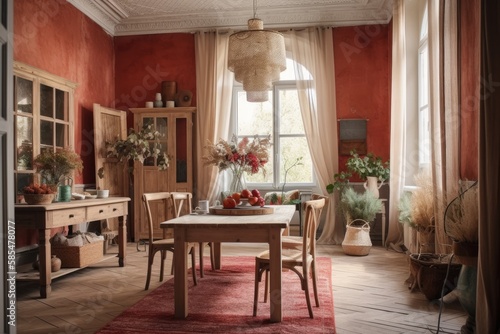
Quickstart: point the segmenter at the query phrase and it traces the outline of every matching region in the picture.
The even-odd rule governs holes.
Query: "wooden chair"
[[[171,192],[171,197],[173,205],[174,215],[175,217],[179,217],[183,214],[188,214],[192,213],[192,194],[188,192]],[[204,248],[207,244],[210,248],[210,257],[212,270],[215,270],[215,260],[213,243],[199,242],[199,255],[200,273],[200,277],[203,278],[204,276],[204,263],[203,258],[204,252]]]
[[[310,299],[309,288],[309,276],[311,273],[316,307],[319,307],[319,301],[317,289],[316,260],[316,231],[320,221],[321,213],[325,205],[326,198],[322,196],[319,198],[305,202],[305,209],[306,213],[304,230],[301,247],[282,248],[282,268],[291,270],[297,274],[301,282],[301,287],[305,294],[310,318],[313,318],[313,312]],[[253,315],[257,315],[259,283],[262,279],[262,275],[265,271],[266,275],[264,297],[264,302],[267,302],[268,291],[269,251],[265,251],[256,257],[255,276],[254,300]]]
[[[160,221],[154,222],[151,207],[153,202],[160,202],[164,209],[165,214],[168,212],[169,204],[171,200],[171,194],[168,192],[159,192],[157,193],[147,193],[143,194],[142,198],[145,208],[148,222],[149,234],[148,270],[145,290],[148,290],[151,277],[152,266],[156,252],[160,251],[161,255],[160,282],[163,281],[164,267],[167,251],[172,252],[174,257],[174,238],[166,238],[166,230],[163,228],[163,239],[154,239],[154,228],[159,226]],[[188,245],[191,256],[193,280],[194,284],[197,285],[195,265],[195,253],[194,244]]]

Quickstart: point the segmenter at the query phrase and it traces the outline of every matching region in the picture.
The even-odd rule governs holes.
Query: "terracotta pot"
[[[61,268],[61,263],[62,265],[61,259],[59,259],[56,255],[52,255],[51,262],[51,270],[52,272],[56,272],[60,270]]]

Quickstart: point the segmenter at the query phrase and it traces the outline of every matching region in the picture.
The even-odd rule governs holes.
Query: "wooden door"
[[[13,76],[12,72],[13,28],[13,0],[3,0],[0,4],[0,41],[2,52],[0,56],[0,102],[0,186],[1,190],[0,195],[1,232],[0,245],[0,260],[3,264],[0,269],[0,277],[3,285],[0,291],[0,304],[3,315],[0,321],[0,333],[16,333],[15,322],[19,319],[10,317],[11,312],[8,308],[11,302],[15,302],[16,297],[11,282],[15,283],[15,243],[14,234],[15,230],[14,217],[15,192],[13,178],[14,167],[13,162],[14,155],[13,148]]]
[[[115,158],[108,158],[106,154],[106,142],[112,142],[118,138],[124,140],[127,136],[126,113],[127,112],[104,107],[98,104],[93,104],[94,133],[94,149],[95,155],[96,185],[97,189],[108,189],[110,196],[129,196],[129,178],[127,164],[119,161]],[[109,220],[102,226],[104,231],[114,232],[118,230],[118,219],[114,218]],[[131,217],[134,215],[129,213],[127,224],[127,234],[129,237],[133,234]]]

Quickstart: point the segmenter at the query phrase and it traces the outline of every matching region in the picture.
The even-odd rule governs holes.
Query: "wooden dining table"
[[[215,242],[215,260],[216,270],[222,267],[220,242],[236,242],[265,243],[269,244],[270,260],[270,296],[270,318],[271,322],[282,322],[281,285],[282,281],[281,242],[283,232],[287,229],[295,211],[295,205],[282,205],[280,206],[265,206],[273,208],[273,212],[269,214],[234,215],[214,214],[199,215],[195,214],[186,215],[160,223],[162,228],[173,228],[175,253],[174,260],[174,305],[176,318],[186,318],[188,314],[187,252],[187,242]]]

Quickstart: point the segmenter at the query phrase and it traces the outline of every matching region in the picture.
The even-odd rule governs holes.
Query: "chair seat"
[[[282,252],[282,262],[285,266],[288,263],[297,263],[302,262],[302,252],[294,249],[283,249]],[[265,262],[269,262],[269,251],[264,251],[256,257],[256,260],[260,262],[260,263]],[[308,261],[310,257],[312,260],[312,256],[308,256]]]
[[[153,245],[157,246],[166,245],[172,245],[173,247],[174,241],[173,237],[168,239],[163,239],[155,240],[153,241]]]
[[[282,248],[285,249],[293,249],[302,250],[303,244],[303,237],[301,236],[283,236],[282,239]]]

